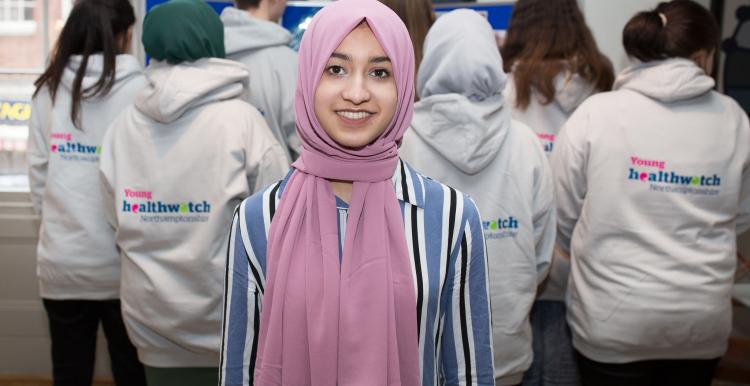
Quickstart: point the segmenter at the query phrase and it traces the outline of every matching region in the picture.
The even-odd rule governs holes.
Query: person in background
[[[576,0],[519,0],[515,4],[502,51],[505,71],[510,75],[505,91],[506,100],[515,120],[525,123],[536,133],[547,155],[551,154],[560,128],[579,105],[592,94],[610,90],[614,79],[612,64],[599,50],[579,8]],[[569,258],[556,247],[552,260],[549,276],[539,289],[539,294],[531,312],[531,320],[533,332],[534,361],[524,380],[524,386],[574,386],[580,384],[569,328],[565,320],[565,293],[570,267]]]
[[[296,87],[297,61],[297,53],[289,47],[292,37],[288,31],[278,24],[286,6],[286,0],[235,0],[235,7],[225,7],[221,14],[221,19],[224,25],[224,39],[227,58],[240,62],[247,66],[250,76],[249,102],[259,110],[265,119],[279,143],[283,146],[291,162],[298,157],[300,150],[299,140],[296,134],[294,121],[294,99]]]
[[[39,290],[49,321],[54,385],[90,385],[93,377],[98,327],[101,323],[108,345],[112,372],[117,385],[145,385],[144,371],[135,349],[127,336],[120,309],[120,262],[115,240],[115,233],[101,209],[103,198],[100,192],[98,166],[102,139],[109,124],[146,84],[140,64],[136,58],[128,54],[135,20],[134,10],[127,0],[80,0],[74,5],[62,30],[46,70],[35,82],[36,90],[33,97],[28,142],[29,179],[34,207],[42,217],[37,250],[37,272],[39,279]]]
[[[240,63],[224,59],[223,27],[218,15],[202,0],[174,0],[151,9],[144,21],[142,39],[146,53],[153,59],[146,72],[148,83],[109,129],[103,143],[100,164],[106,211],[115,229],[122,259],[122,303],[125,322],[145,369],[149,386],[178,385],[216,385],[218,378],[221,322],[221,304],[228,229],[235,208],[242,200],[264,186],[283,177],[288,167],[286,155],[258,111],[244,101],[248,86],[248,72]]]
[[[731,328],[731,297],[736,251],[736,236],[750,227],[750,126],[747,115],[735,101],[714,91],[715,82],[710,76],[720,32],[710,12],[691,0],[676,0],[661,3],[653,10],[635,15],[624,28],[623,41],[627,54],[640,62],[619,73],[612,92],[592,96],[576,110],[561,131],[551,158],[558,205],[559,231],[558,243],[572,258],[568,316],[584,385],[710,386],[718,360],[725,353]]]
[[[396,14],[377,0],[340,0],[325,6],[312,20],[301,42],[296,110],[297,128],[303,151],[285,179],[243,201],[236,215],[231,233],[227,271],[220,385],[393,385],[426,386],[493,385],[492,347],[485,247],[478,210],[469,196],[418,174],[398,158],[398,145],[412,119],[414,89],[414,54],[407,29]]]
[[[422,60],[424,40],[430,28],[435,21],[436,17],[431,0],[379,0],[386,5],[399,16],[406,26],[413,44],[415,57],[415,70],[419,69]]]
[[[497,49],[493,29],[483,16],[471,10],[458,10],[440,16],[427,35],[424,47],[424,56],[417,78],[417,89],[422,98],[416,105],[411,130],[406,133],[400,151],[400,156],[418,171],[467,193],[475,200],[482,214],[483,231],[487,242],[494,353],[494,385],[518,385],[532,361],[532,335],[528,318],[536,293],[537,285],[545,278],[555,242],[556,222],[552,182],[548,162],[534,133],[527,126],[511,120],[511,111],[502,93],[507,78],[502,69],[502,59]]]

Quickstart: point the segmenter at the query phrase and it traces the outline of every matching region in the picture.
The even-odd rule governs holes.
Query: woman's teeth
[[[363,112],[338,111],[337,114],[348,119],[355,120],[360,120],[365,118],[371,115],[371,113],[362,111]]]

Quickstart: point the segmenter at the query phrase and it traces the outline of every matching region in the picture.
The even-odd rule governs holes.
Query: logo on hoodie
[[[101,152],[101,146],[95,145],[91,145],[75,141],[73,141],[72,134],[65,133],[54,132],[50,134],[50,152],[53,154],[57,154],[61,160],[69,161],[90,162],[98,163]]]
[[[537,133],[537,136],[541,143],[544,151],[548,156],[553,150],[556,137],[554,134],[548,133]]]
[[[519,228],[519,222],[514,216],[510,216],[506,218],[502,217],[497,219],[488,221],[483,221],[482,223],[485,236],[488,239],[514,238],[517,236]]]
[[[700,175],[686,174],[671,170],[667,170],[667,162],[662,160],[655,160],[643,159],[636,156],[631,156],[627,177],[629,181],[649,184],[649,189],[655,192],[688,194],[707,195],[718,195],[720,191],[716,188],[721,186],[721,178],[718,174],[706,175]]]
[[[123,190],[125,199],[122,200],[121,213],[140,214],[140,222],[173,223],[184,223],[207,222],[209,218],[208,215],[211,211],[211,205],[206,200],[196,201],[163,201],[158,199],[154,199],[151,191],[141,190],[136,190],[127,188]]]

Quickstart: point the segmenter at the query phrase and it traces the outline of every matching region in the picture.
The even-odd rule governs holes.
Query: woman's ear
[[[707,75],[711,75],[713,71],[714,63],[715,49],[709,50],[702,50],[698,51],[691,55],[690,59],[697,63],[704,71]]]
[[[118,40],[119,50],[121,54],[125,54],[130,53],[132,44],[133,26],[131,25],[127,30],[120,33],[117,39]]]

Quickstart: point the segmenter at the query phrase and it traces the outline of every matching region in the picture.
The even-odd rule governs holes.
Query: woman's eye
[[[388,70],[384,69],[376,69],[371,72],[371,75],[377,78],[379,78],[384,79],[389,77],[390,76],[390,72]]]
[[[328,74],[333,75],[341,75],[345,74],[345,71],[343,67],[336,65],[332,65],[326,68],[326,70]]]

